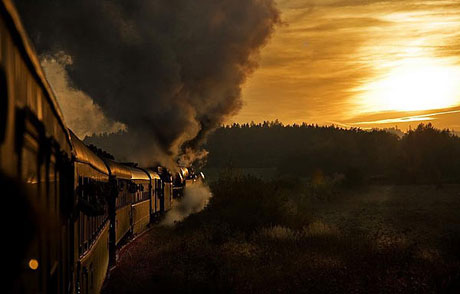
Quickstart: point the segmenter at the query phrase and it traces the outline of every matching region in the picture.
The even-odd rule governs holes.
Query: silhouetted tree
[[[357,180],[361,177],[386,181],[414,183],[429,183],[452,182],[460,178],[460,139],[448,130],[439,130],[430,125],[421,124],[415,129],[403,134],[396,128],[381,130],[376,129],[368,131],[357,128],[346,129],[335,126],[327,126],[309,125],[305,123],[285,126],[277,120],[271,122],[255,123],[241,125],[237,124],[220,128],[209,138],[206,147],[210,152],[208,160],[208,167],[225,167],[231,158],[234,167],[243,168],[276,168],[280,174],[293,174],[301,176],[309,176],[318,171],[328,175],[339,173]]]

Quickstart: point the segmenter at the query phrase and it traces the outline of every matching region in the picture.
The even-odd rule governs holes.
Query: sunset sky
[[[282,13],[283,24],[276,31],[273,37],[261,53],[260,66],[244,85],[243,94],[244,107],[230,122],[246,122],[278,119],[285,123],[299,123],[303,122],[363,127],[392,127],[397,125],[404,130],[421,122],[432,121],[436,126],[460,130],[460,1],[386,0],[279,0],[278,5]]]

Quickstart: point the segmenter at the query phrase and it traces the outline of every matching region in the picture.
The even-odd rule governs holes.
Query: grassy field
[[[214,196],[202,212],[192,215],[174,227],[157,227],[133,243],[122,255],[118,267],[110,274],[104,293],[161,293],[166,291],[180,293],[214,292],[225,293],[384,293],[458,293],[460,287],[460,186],[447,186],[437,189],[432,186],[366,186],[346,189],[324,181],[310,183],[291,178],[267,181],[251,177],[235,177],[227,176],[210,185]]]

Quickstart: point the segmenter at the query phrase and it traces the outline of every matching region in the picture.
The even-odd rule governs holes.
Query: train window
[[[138,186],[134,183],[130,182],[128,188],[128,192],[131,193],[136,193],[138,190]]]
[[[0,66],[0,144],[4,141],[6,133],[7,126],[8,106],[8,96],[7,81],[5,72],[2,66]]]
[[[37,160],[38,156],[38,151],[39,147],[37,142],[30,136],[26,135],[25,137],[25,143],[22,149],[21,154],[21,178],[29,185],[37,185],[39,180],[38,177],[39,172],[39,168]]]

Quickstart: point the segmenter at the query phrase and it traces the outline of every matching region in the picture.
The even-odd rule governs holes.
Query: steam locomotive
[[[2,196],[8,199],[21,198],[34,217],[32,222],[26,222],[21,216],[22,207],[8,207],[15,216],[9,226],[14,230],[24,230],[20,234],[30,234],[25,251],[20,253],[19,268],[16,278],[7,288],[12,292],[33,293],[99,293],[110,265],[115,265],[119,248],[134,236],[146,231],[150,224],[171,208],[183,192],[184,187],[200,179],[191,170],[181,167],[175,175],[162,167],[142,169],[132,164],[123,164],[96,155],[67,128],[53,92],[45,77],[37,57],[32,48],[18,14],[10,0],[0,0],[0,175],[10,187],[5,191],[16,191],[12,194]]]

